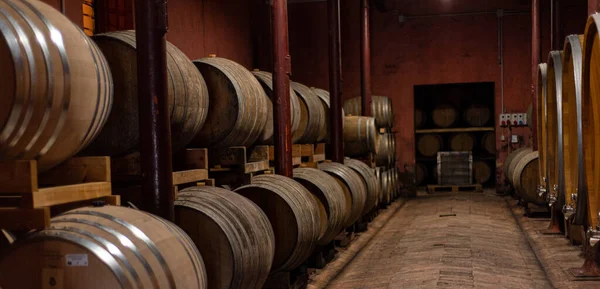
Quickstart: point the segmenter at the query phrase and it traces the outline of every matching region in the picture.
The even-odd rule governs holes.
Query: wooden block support
[[[177,172],[173,172],[173,185],[179,185],[188,183],[192,183],[205,180],[208,179],[208,170],[206,169],[194,169],[190,170]]]
[[[0,161],[0,194],[29,193],[38,190],[37,161]]]
[[[0,227],[9,231],[13,230],[15,231],[47,228],[50,224],[50,209],[46,207],[46,208],[29,209],[19,208],[0,208]]]
[[[186,149],[185,154],[185,159],[186,165],[188,169],[208,169],[209,167],[208,149]]]
[[[79,158],[73,158],[47,172],[40,174],[39,179],[40,186],[56,186],[95,182],[111,182],[111,163],[109,157],[81,157]]]

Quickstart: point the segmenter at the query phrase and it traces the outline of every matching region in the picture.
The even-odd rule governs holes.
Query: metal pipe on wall
[[[341,68],[340,21],[339,17],[340,5],[339,0],[328,0],[329,39],[329,68],[330,72],[329,76],[330,88],[330,129],[330,144],[329,148],[332,161],[340,163],[343,163],[342,121],[341,86]]]
[[[143,178],[142,183],[142,190],[144,197],[143,209],[171,221],[174,215],[174,196],[172,174],[172,165],[170,127],[168,104],[168,94],[166,54],[167,13],[166,0],[151,1],[145,0],[135,0],[135,9],[136,38],[137,46],[137,66],[139,102],[140,164]]]
[[[290,87],[291,59],[289,52],[288,17],[287,4],[287,0],[272,0],[272,21],[271,30],[273,49],[273,115],[275,126],[274,134],[275,168],[277,173],[292,178],[293,176],[293,166],[291,153],[292,149],[291,123],[290,100]]]
[[[362,115],[365,116],[371,116],[372,89],[371,76],[371,56],[370,33],[370,11],[369,0],[362,0],[361,3],[361,79]]]
[[[538,65],[540,61],[540,24],[539,17],[540,5],[539,0],[532,0],[531,18],[532,20],[532,48],[531,71],[532,73],[531,84],[532,114],[532,122],[531,126],[532,136],[533,149],[538,150],[537,133],[538,133],[537,128],[538,117],[537,116],[537,102],[538,102],[536,89],[537,85]]]

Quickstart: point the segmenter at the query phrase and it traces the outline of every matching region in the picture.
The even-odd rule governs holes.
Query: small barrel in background
[[[378,203],[379,197],[379,189],[375,173],[368,165],[361,161],[347,158],[344,162],[344,166],[345,165],[352,169],[361,176],[362,179],[366,186],[367,191],[367,195],[364,208],[362,214],[364,215],[370,212],[375,208]]]
[[[388,97],[384,96],[380,96],[372,95],[372,115],[375,119],[377,128],[389,128],[393,127],[394,123],[394,116],[393,109],[391,101]],[[361,97],[356,97],[346,100],[344,103],[344,111],[346,115],[351,115],[358,116],[362,115],[362,104]]]
[[[298,143],[309,144],[317,142],[324,126],[326,122],[325,115],[325,110],[320,99],[309,87],[297,82],[292,82],[291,85],[298,96],[300,101],[301,113],[301,119],[299,128],[293,138],[298,138]]]
[[[349,209],[352,203],[350,196],[346,195],[341,187],[332,176],[320,170],[312,168],[296,168],[294,171],[294,179],[301,184],[316,197],[318,201],[322,203],[326,209],[327,215],[326,224],[326,231],[320,238],[317,245],[325,245],[329,243],[338,235],[341,230],[345,229],[344,225],[349,216]]]
[[[467,107],[463,113],[463,119],[469,126],[476,127],[481,127],[489,123],[491,119],[492,114],[489,107],[485,105],[481,104],[472,104],[468,107]]]
[[[513,174],[510,172],[513,172],[515,167],[519,161],[523,156],[528,154],[532,152],[532,148],[520,148],[510,153],[512,154],[509,154],[505,161],[504,166],[504,172],[505,176],[512,185],[513,181],[512,178]]]
[[[137,60],[137,49],[135,31],[130,30],[96,35],[94,39],[106,57],[114,77],[115,91],[115,101],[109,119],[97,138],[86,151],[87,154],[117,156],[122,155],[139,149],[139,122]],[[170,116],[172,147],[174,151],[184,148],[194,137],[202,127],[206,118],[208,109],[208,91],[203,78],[185,54],[172,44],[167,43],[167,70],[169,75],[168,82],[168,97]]]
[[[367,188],[360,175],[350,168],[342,164],[332,162],[330,163],[322,163],[318,165],[319,169],[326,172],[335,178],[341,185],[346,187],[352,198],[352,204],[350,212],[350,216],[345,223],[345,227],[348,227],[358,220],[362,215],[365,205],[367,197]]]
[[[427,121],[427,115],[423,110],[419,109],[415,109],[414,114],[414,119],[415,129],[418,129],[424,126]]]
[[[261,289],[271,269],[275,248],[274,233],[267,217],[257,205],[240,195],[225,189],[208,186],[186,188],[180,192],[175,203],[175,221],[186,232],[197,247],[203,257],[208,278],[208,288],[222,289],[237,288]]]
[[[301,109],[298,97],[292,88],[290,86],[290,105],[291,121],[290,128],[293,136],[297,130],[300,124],[301,116]],[[271,100],[273,92],[272,74],[268,72],[255,70],[252,73],[259,81],[270,101]],[[269,109],[267,123],[263,131],[262,137],[259,138],[259,142],[263,144],[272,144],[273,140],[272,137],[274,128],[273,124],[272,101],[270,103],[270,111]],[[297,136],[291,140],[295,143],[299,137]]]
[[[329,142],[329,138],[330,126],[329,121],[330,99],[330,95],[328,91],[319,88],[311,87],[311,90],[317,95],[320,100],[324,110],[325,114],[325,120],[322,125],[321,130],[317,142],[324,142],[322,141]],[[343,109],[341,114],[344,115]]]
[[[272,272],[295,269],[307,259],[322,236],[323,230],[320,208],[315,198],[304,186],[290,178],[278,175],[260,175],[252,178],[252,184],[236,188],[236,192],[249,199],[260,207],[269,219],[275,235],[275,253],[272,266]]]
[[[415,183],[417,186],[422,185],[424,184],[426,180],[429,176],[429,172],[427,166],[421,163],[417,163],[415,166]]]
[[[479,184],[484,184],[488,182],[491,178],[492,174],[492,169],[489,164],[485,161],[479,160],[473,162],[473,175],[474,183]]]
[[[378,134],[375,127],[375,121],[373,117],[351,116],[344,116],[344,123],[343,135],[344,145],[344,151],[346,156],[362,156],[370,152],[377,153],[378,151],[377,142]]]
[[[495,155],[496,153],[496,141],[495,132],[488,132],[483,135],[483,136],[481,140],[481,145],[484,152],[491,155]]]
[[[538,151],[524,150],[517,155],[512,161],[509,170],[510,179],[517,195],[527,202],[542,206],[546,206],[546,202],[544,198],[539,196],[537,192],[537,188],[539,184],[539,169],[538,158],[539,156]]]
[[[438,152],[442,150],[442,146],[443,144],[441,136],[434,134],[425,134],[418,137],[417,144],[417,149],[420,154],[426,157],[435,157]]]
[[[53,218],[49,228],[30,235],[21,242],[17,241],[10,250],[0,261],[0,285],[4,288],[40,288],[40,284],[47,284],[52,277],[70,288],[87,288],[94,289],[117,288],[184,288],[201,289],[212,288],[207,285],[207,277],[202,258],[196,247],[185,233],[175,225],[156,216],[137,210],[114,206],[107,206],[98,208],[80,208]]]
[[[460,133],[456,134],[453,134],[450,138],[449,142],[450,148],[453,151],[473,151],[473,150],[475,146],[475,138],[473,134],[469,133]]]
[[[196,136],[192,143],[197,146],[206,147],[250,146],[259,139],[267,122],[267,97],[261,85],[251,72],[239,64],[227,59],[212,56],[195,60],[193,62],[204,78],[207,84],[210,104],[205,124]]]
[[[0,147],[2,160],[22,159],[31,160],[36,159],[39,171],[45,171],[61,163],[85,148],[98,134],[108,119],[113,101],[113,80],[105,58],[96,45],[83,31],[57,10],[40,1],[4,1],[0,5],[3,12],[2,37],[0,37],[0,85],[2,92],[0,111]]]
[[[384,134],[380,134],[377,138],[377,148],[375,157],[377,166],[388,166],[395,161],[396,152],[395,143],[395,139],[394,134],[390,133],[386,133]]]
[[[446,104],[440,104],[435,107],[431,113],[433,122],[437,127],[446,128],[453,126],[456,122],[458,113],[456,109],[452,105]]]

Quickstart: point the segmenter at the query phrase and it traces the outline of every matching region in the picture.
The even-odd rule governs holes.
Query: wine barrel
[[[330,126],[329,122],[330,98],[329,92],[325,90],[313,87],[311,89],[318,97],[325,112],[324,117],[324,121],[322,124],[320,132],[318,137],[317,142],[321,142],[324,141],[329,142],[329,136]],[[344,114],[342,111],[342,115]]]
[[[491,167],[490,166],[487,162],[483,161],[474,161],[473,164],[473,170],[474,182],[479,184],[483,184],[488,182],[490,179],[492,175]]]
[[[538,151],[528,151],[527,153],[523,154],[519,157],[514,159],[514,167],[512,163],[509,173],[512,177],[511,178],[513,186],[517,195],[527,202],[542,206],[546,204],[545,199],[539,196],[537,192],[537,188],[539,184],[539,167],[538,160],[539,156]]]
[[[261,175],[252,178],[252,184],[236,188],[236,192],[256,203],[268,217],[275,235],[275,253],[271,271],[291,270],[296,268],[309,257],[322,234],[322,221],[319,205],[313,195],[299,183],[289,178],[278,175]]]
[[[450,147],[452,151],[471,151],[474,149],[475,143],[475,138],[472,134],[468,133],[457,133],[459,134],[455,134],[450,137]]]
[[[292,88],[290,86],[290,100],[291,122],[291,127],[290,127],[292,136],[297,131],[300,124],[301,116],[301,110],[299,101],[298,97]],[[257,78],[266,94],[271,102],[271,108],[272,106],[273,88],[273,83],[272,74],[268,72],[255,70],[251,73]],[[262,137],[259,138],[259,142],[265,144],[273,144],[272,133],[274,128],[273,123],[273,118],[272,107],[271,110],[268,115],[268,119],[264,129]],[[297,137],[292,139],[294,143],[298,140],[299,136],[295,136]],[[272,136],[269,138],[268,136]]]
[[[269,274],[275,250],[275,237],[271,226],[267,217],[257,205],[240,195],[225,189],[207,186],[186,188],[180,192],[175,203],[175,216],[176,224],[184,230],[195,244],[203,258],[208,278],[208,288],[222,289],[241,288],[258,289],[262,287]]]
[[[548,182],[547,184],[548,178],[547,151],[548,144],[547,131],[548,116],[547,109],[548,111],[547,84],[547,63],[540,63],[538,67],[537,95],[538,99],[537,106],[537,128],[538,132],[537,135],[539,159],[539,182],[545,189],[549,189]]]
[[[454,107],[448,104],[440,104],[435,107],[432,112],[432,119],[435,125],[439,127],[446,128],[451,126],[455,124],[457,120],[457,116],[458,112]]]
[[[210,103],[206,120],[204,125],[192,142],[194,145],[205,147],[249,146],[255,143],[260,137],[267,122],[267,97],[261,85],[251,72],[239,64],[227,59],[212,56],[192,61],[206,81]]]
[[[297,168],[293,170],[295,180],[301,184],[315,196],[317,197],[318,201],[322,203],[326,209],[327,215],[327,223],[325,232],[318,241],[316,245],[324,245],[328,244],[338,235],[341,230],[345,229],[344,225],[349,216],[352,203],[351,196],[345,194],[341,186],[337,183],[335,179],[328,174],[320,170],[312,168]]]
[[[437,156],[437,154],[442,148],[442,140],[441,136],[434,134],[426,134],[419,137],[417,141],[417,149],[421,155],[428,157],[432,157]]]
[[[600,209],[600,170],[598,167],[597,156],[600,152],[596,150],[600,147],[600,135],[597,133],[600,129],[600,115],[598,109],[600,106],[600,87],[596,84],[600,82],[600,75],[596,72],[600,70],[600,46],[597,40],[599,36],[600,18],[599,14],[593,14],[588,19],[586,27],[583,46],[584,48],[582,79],[582,122],[586,125],[583,125],[583,146],[585,179],[587,198],[584,197],[584,192],[579,192],[578,200],[587,200],[587,226],[594,228],[600,224],[597,218]]]
[[[368,165],[361,161],[348,158],[344,160],[344,165],[345,165],[352,169],[361,176],[362,179],[366,186],[367,194],[365,203],[362,214],[363,216],[368,213],[372,211],[378,204],[379,196],[379,188],[377,182],[376,176],[372,168],[371,169]]]
[[[471,104],[463,113],[463,120],[469,125],[475,127],[480,127],[486,125],[490,121],[492,113],[491,114],[490,108],[482,104]]]
[[[380,175],[381,181],[381,187],[383,196],[382,201],[383,204],[387,205],[391,203],[392,198],[391,193],[392,193],[391,184],[391,177],[388,170],[382,170]]]
[[[503,164],[503,173],[506,179],[508,180],[509,178],[508,170],[512,161],[515,157],[515,156],[521,152],[521,151],[531,149],[523,147],[516,150],[515,150],[509,154],[508,155]]]
[[[513,175],[514,169],[520,160],[522,158],[526,155],[527,155],[533,151],[532,149],[527,147],[528,148],[521,148],[514,151],[508,156],[506,161],[505,162],[504,171],[505,169],[505,176],[514,187],[514,183],[512,179]]]
[[[40,284],[48,284],[54,280],[54,288],[87,288],[94,289],[117,288],[209,288],[206,282],[207,278],[202,258],[195,246],[184,232],[172,223],[147,213],[122,207],[110,206],[95,208],[82,208],[70,211],[52,219],[50,227],[45,230],[31,234],[27,238],[17,241],[10,250],[0,261],[0,286],[4,288],[40,288]]]
[[[547,80],[548,90],[548,123],[547,129],[548,134],[547,161],[549,170],[548,173],[549,176],[548,181],[550,187],[550,191],[557,194],[557,200],[553,207],[560,211],[564,204],[564,194],[565,190],[564,185],[563,136],[562,89],[562,61],[563,51],[551,51],[548,58]],[[554,191],[555,185],[559,191]]]
[[[1,29],[0,46],[0,85],[3,94],[0,109],[0,159],[5,160],[21,159],[30,160],[37,159],[38,170],[45,171],[59,164],[82,150],[96,137],[108,118],[113,100],[113,86],[112,77],[105,58],[94,43],[75,25],[57,10],[39,1],[5,1],[0,4],[5,19]]]
[[[415,129],[418,129],[424,126],[427,120],[427,116],[425,112],[424,112],[420,109],[415,109],[414,113],[414,117]]]
[[[379,96],[373,95],[372,98],[371,111],[372,115],[375,119],[376,124],[377,128],[388,128],[393,127],[394,123],[394,118],[393,109],[391,101],[388,97],[384,96]],[[347,115],[351,115],[358,116],[362,115],[362,102],[361,97],[356,97],[346,100],[344,103],[344,111]]]
[[[428,178],[429,174],[427,167],[427,166],[421,163],[417,163],[415,166],[415,184],[418,186],[424,184],[425,180]]]
[[[387,166],[391,164],[395,159],[395,139],[393,134],[388,133],[378,135],[377,140],[377,146],[376,153],[375,157],[377,166]]]
[[[367,188],[360,175],[350,168],[342,164],[330,162],[332,163],[322,163],[318,165],[318,169],[324,171],[334,177],[342,187],[344,190],[344,186],[350,194],[352,199],[351,212],[349,218],[345,221],[344,227],[349,227],[361,217],[367,200]]]
[[[378,152],[377,141],[378,143],[378,134],[375,127],[375,121],[373,117],[351,116],[344,116],[344,123],[343,135],[344,147],[345,156],[361,156],[371,152],[376,153]]]
[[[135,31],[130,30],[96,35],[93,39],[106,57],[114,78],[115,102],[106,124],[98,136],[85,152],[89,154],[116,156],[125,154],[139,149],[139,120],[137,62],[137,49]],[[184,53],[171,44],[167,42],[167,70],[169,75],[168,82],[168,101],[170,116],[172,147],[174,151],[184,148],[200,130],[206,118],[208,107],[208,92],[206,86],[200,74]]]
[[[293,81],[291,85],[298,96],[301,109],[301,119],[299,128],[293,138],[298,138],[298,143],[308,144],[317,142],[325,121],[325,111],[319,97],[308,87],[302,84]]]
[[[496,137],[495,132],[488,132],[483,135],[481,142],[481,145],[484,151],[489,154],[494,155],[496,154]]]

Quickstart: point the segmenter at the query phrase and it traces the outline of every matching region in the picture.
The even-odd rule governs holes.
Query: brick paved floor
[[[327,288],[332,289],[454,288],[552,288],[547,279],[546,275],[528,244],[503,198],[497,197],[489,193],[471,194],[467,192],[455,194],[421,195],[416,199],[408,201],[392,218],[370,242]]]

